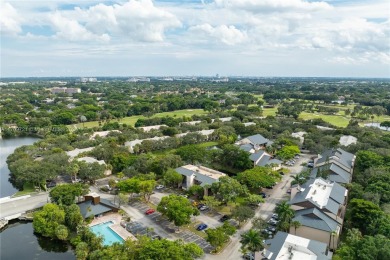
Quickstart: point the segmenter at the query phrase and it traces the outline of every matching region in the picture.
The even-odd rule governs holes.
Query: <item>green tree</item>
[[[193,185],[187,190],[189,191],[187,191],[189,195],[193,196],[197,196],[199,198],[203,198],[204,192],[204,188],[199,185]]]
[[[249,219],[254,217],[255,213],[255,211],[249,207],[245,206],[239,206],[235,208],[232,213],[232,217],[238,221],[239,223],[240,226],[241,224],[241,223]]]
[[[181,157],[183,161],[186,161],[191,163],[192,164],[199,162],[201,163],[205,161],[207,152],[205,148],[198,145],[186,145],[176,149],[175,153]]]
[[[235,169],[242,170],[244,170],[249,169],[253,167],[253,163],[249,158],[249,153],[240,149],[238,146],[232,144],[228,144],[223,146],[222,147],[222,152],[218,158],[215,159],[217,159],[219,163],[227,165]]]
[[[276,206],[275,211],[278,215],[279,221],[278,225],[281,230],[288,232],[289,227],[293,217],[294,217],[295,213],[294,211],[288,203],[287,201],[284,201],[282,202]]]
[[[264,248],[263,245],[262,241],[263,239],[258,231],[254,230],[255,229],[250,229],[250,230],[242,234],[241,237],[240,241],[242,245],[241,248],[243,251],[248,250],[254,253],[254,252],[262,250]]]
[[[295,155],[300,153],[299,147],[295,145],[289,145],[285,146],[277,151],[276,155],[283,160],[288,160],[294,158]]]
[[[347,219],[349,219],[351,227],[356,227],[364,233],[362,234],[366,234],[371,223],[375,222],[375,220],[379,218],[384,214],[380,207],[370,201],[367,201],[363,199],[352,199],[349,203],[347,210]]]
[[[374,152],[370,151],[364,151],[364,150],[356,153],[355,169],[359,172],[362,172],[367,169],[374,166],[381,166],[383,163],[383,157]]]
[[[40,234],[43,236],[53,238],[57,238],[56,233],[56,229],[59,225],[63,225],[65,222],[65,211],[55,204],[49,203],[43,207],[43,209],[34,213],[33,222],[33,227],[35,232]]]
[[[83,222],[83,218],[80,212],[80,208],[75,204],[69,205],[71,206],[66,207],[65,216],[65,223],[68,228],[72,231],[76,231],[78,225],[79,225]]]
[[[246,187],[242,185],[236,180],[232,178],[227,176],[222,176],[224,177],[219,178],[219,182],[213,183],[211,187],[212,190],[216,197],[217,198],[223,202],[226,203],[233,201],[235,201],[236,198],[240,196],[245,196],[249,193]]]
[[[163,197],[157,208],[157,210],[169,219],[169,221],[173,221],[175,225],[179,227],[187,224],[191,223],[191,216],[199,214],[199,211],[191,205],[190,201],[186,198],[172,194],[171,195]]]
[[[78,162],[80,168],[79,173],[79,177],[83,180],[88,181],[92,183],[96,180],[104,176],[104,171],[106,170],[106,166],[104,165],[100,165],[100,164],[96,162],[92,163],[88,163],[84,162],[80,161],[82,162]]]
[[[144,198],[148,203],[150,199],[150,197],[156,185],[156,181],[154,180],[144,180],[139,183],[139,186],[141,194],[143,194]]]
[[[257,190],[262,188],[263,187],[267,187],[271,186],[276,182],[277,178],[280,178],[278,173],[273,173],[271,169],[266,167],[255,167],[251,169],[249,169],[237,175],[237,179],[241,184],[245,185],[250,188],[253,189]]]
[[[208,229],[205,231],[207,235],[207,237],[206,239],[210,244],[218,249],[219,248],[225,243],[228,241],[229,237],[229,235],[224,232],[223,228],[215,228],[213,229]]]
[[[245,199],[246,203],[249,205],[253,205],[258,206],[260,202],[261,203],[265,201],[264,200],[262,196],[254,194],[249,194]]]
[[[64,225],[58,225],[55,230],[55,234],[58,239],[61,240],[66,240],[68,237],[69,233],[67,227]]]
[[[49,194],[51,201],[57,204],[61,204],[69,206],[75,202],[75,198],[86,194],[88,189],[89,188],[85,188],[82,184],[78,183],[76,184],[65,184],[59,185],[52,189]]]
[[[89,253],[89,249],[88,244],[84,242],[81,242],[77,244],[75,252],[76,256],[78,260],[83,260],[87,259]]]
[[[175,187],[179,187],[183,180],[183,176],[177,172],[173,169],[170,168],[163,174],[163,178],[165,185]]]
[[[296,221],[291,221],[290,226],[293,227],[294,227],[294,233],[296,236],[296,231],[300,226],[301,228],[301,223],[300,222],[295,220]]]
[[[210,210],[214,211],[216,208],[217,207],[220,205],[220,201],[219,201],[213,196],[204,196],[202,202],[203,204],[207,205],[210,209]]]

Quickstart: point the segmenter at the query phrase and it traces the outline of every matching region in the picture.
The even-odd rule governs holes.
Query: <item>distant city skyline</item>
[[[86,0],[80,1],[62,0],[40,1],[0,0],[1,61],[0,66],[0,77],[78,77],[121,76],[125,77],[140,76],[219,76],[290,77],[333,77],[390,78],[390,40],[389,4],[388,0],[204,0],[128,0],[106,1]]]

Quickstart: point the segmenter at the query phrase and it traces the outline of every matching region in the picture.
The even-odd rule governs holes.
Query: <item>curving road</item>
[[[41,194],[31,196],[29,197],[24,197],[11,199],[0,202],[0,219],[6,217],[7,217],[21,213],[38,208],[39,208],[45,205],[48,201],[48,193],[39,193]]]

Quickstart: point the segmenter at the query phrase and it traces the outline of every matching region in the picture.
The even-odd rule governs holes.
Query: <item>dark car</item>
[[[207,229],[208,226],[206,226],[208,225],[203,223],[199,225],[198,226],[196,229],[196,230],[201,231]]]
[[[199,209],[205,206],[205,204],[198,204],[197,207]]]
[[[220,218],[220,222],[224,222],[230,219],[230,216],[226,215],[224,215]]]
[[[267,197],[266,193],[262,192],[261,194],[260,192],[260,196],[262,196],[262,198],[266,198]]]

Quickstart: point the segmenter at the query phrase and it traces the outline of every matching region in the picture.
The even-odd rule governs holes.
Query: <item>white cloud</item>
[[[21,32],[22,32],[21,25],[22,20],[20,16],[16,10],[11,4],[3,2],[0,2],[0,29],[1,33],[15,35]]]
[[[164,32],[169,29],[180,27],[181,25],[180,21],[171,13],[155,6],[151,0],[141,0],[139,1],[131,0],[121,5],[119,4],[115,4],[111,6],[100,4],[91,7],[85,11],[77,8],[78,13],[85,17],[86,27],[90,30],[97,33],[105,32],[117,36],[124,36],[134,41],[155,42],[160,42],[164,40]]]
[[[227,8],[238,9],[242,9],[251,12],[282,12],[289,11],[287,12],[296,11],[314,11],[327,10],[332,8],[328,3],[322,1],[320,2],[310,2],[302,0],[215,0],[216,6],[221,6]]]
[[[63,16],[59,11],[55,13],[50,15],[49,17],[51,24],[53,28],[56,32],[55,36],[58,38],[63,39],[70,41],[89,41],[93,40],[102,41],[109,41],[110,37],[106,34],[97,35],[89,31],[77,21],[68,18]]]
[[[247,38],[247,34],[246,33],[239,30],[233,26],[222,25],[214,27],[209,24],[204,24],[200,25],[194,26],[188,29],[196,34],[199,33],[213,38],[227,45],[233,45],[244,42]],[[198,34],[194,37],[199,36]]]

